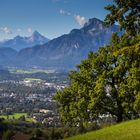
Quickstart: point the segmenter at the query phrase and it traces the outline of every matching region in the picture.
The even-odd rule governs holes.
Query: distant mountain
[[[15,49],[9,48],[0,48],[0,69],[2,65],[3,66],[8,66],[13,65],[15,58],[17,55],[17,51],[13,50]]]
[[[48,42],[50,40],[48,39],[39,33],[40,32],[34,31],[32,35],[28,37],[23,37],[19,36],[19,35],[15,37],[15,38],[0,42],[0,48],[3,47],[12,48],[18,51],[24,48],[26,48],[37,45],[41,45]]]
[[[85,59],[90,51],[96,51],[101,47],[105,46],[109,43],[111,39],[112,33],[117,32],[121,35],[121,32],[119,32],[119,26],[115,25],[114,25],[109,28],[105,27],[103,21],[100,20],[96,18],[92,18],[80,29],[74,29],[68,34],[63,35],[50,41],[47,43],[42,45],[38,45],[30,48],[22,49],[18,54],[18,58],[16,63],[28,66],[30,65],[34,66],[41,66],[59,68],[71,68],[75,66],[77,64],[79,64],[82,59]]]

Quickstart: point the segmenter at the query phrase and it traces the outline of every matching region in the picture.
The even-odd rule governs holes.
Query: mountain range
[[[76,65],[80,63],[81,60],[85,59],[90,51],[96,52],[100,47],[106,46],[109,43],[111,39],[112,33],[117,32],[120,34],[119,27],[118,25],[112,25],[111,27],[107,28],[102,21],[96,18],[92,18],[80,29],[75,29],[71,30],[69,34],[65,34],[57,38],[51,40],[44,44],[40,45],[41,44],[30,47],[27,47],[23,49],[16,53],[14,57],[12,55],[11,60],[11,64],[18,66],[24,66],[29,67],[34,66],[49,67],[59,69],[67,69],[72,68]],[[1,53],[1,48],[0,51]]]
[[[37,45],[41,45],[48,42],[49,40],[49,39],[40,34],[38,31],[34,31],[31,36],[27,37],[23,37],[18,35],[19,36],[17,36],[12,39],[10,39],[3,41],[0,42],[0,48],[4,48],[3,47],[7,48],[11,48],[16,50],[19,51],[24,48],[26,48],[39,44]]]

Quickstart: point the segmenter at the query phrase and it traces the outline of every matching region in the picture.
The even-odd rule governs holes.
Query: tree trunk
[[[117,103],[118,104],[118,108],[117,119],[117,123],[124,121],[123,120],[123,108],[119,99]]]
[[[117,123],[119,123],[123,121],[123,117],[122,114],[118,114],[117,117]]]

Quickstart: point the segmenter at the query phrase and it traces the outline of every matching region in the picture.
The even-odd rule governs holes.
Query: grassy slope
[[[125,122],[117,125],[115,125],[110,127],[104,128],[100,130],[91,132],[81,135],[80,135],[66,139],[67,140],[140,140],[140,119],[132,121]]]

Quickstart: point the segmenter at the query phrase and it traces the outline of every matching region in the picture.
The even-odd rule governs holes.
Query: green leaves
[[[117,117],[118,121],[122,121],[122,119],[130,119],[132,115],[136,117],[139,112],[135,112],[140,110],[140,98],[139,94],[140,90],[140,47],[139,43],[132,46],[125,46],[123,42],[117,43],[122,39],[115,35],[114,36],[110,46],[106,46],[105,48],[101,48],[97,53],[90,53],[87,59],[81,62],[77,67],[77,71],[71,71],[69,75],[71,82],[70,87],[66,88],[62,91],[57,93],[55,98],[60,105],[60,111],[63,122],[69,124],[76,126],[82,123],[92,121],[97,118],[101,115],[108,113]],[[139,42],[139,39],[137,39],[133,42]]]
[[[122,121],[126,119],[136,118],[140,113],[140,35],[139,37],[140,29],[140,0],[114,0],[114,4],[106,7],[106,9],[110,11],[110,14],[107,15],[105,20],[108,25],[111,25],[117,22],[120,24],[121,28],[125,30],[125,34],[120,37],[116,34],[113,34],[111,43],[107,46],[99,49],[98,52],[94,53],[90,52],[87,59],[82,61],[77,67],[77,71],[71,71],[69,75],[71,83],[69,87],[57,93],[55,99],[60,105],[60,111],[61,117],[63,122],[70,125],[78,126],[83,124],[86,122],[90,122],[94,121],[104,114],[109,114],[116,117],[118,122]]]
[[[140,32],[140,1],[138,0],[114,0],[114,4],[106,6],[105,9],[109,11],[110,12],[106,17],[105,21],[107,25],[112,25],[116,22],[118,22],[120,25],[121,29],[122,29],[126,30],[127,34],[129,34],[131,36],[137,36]]]

